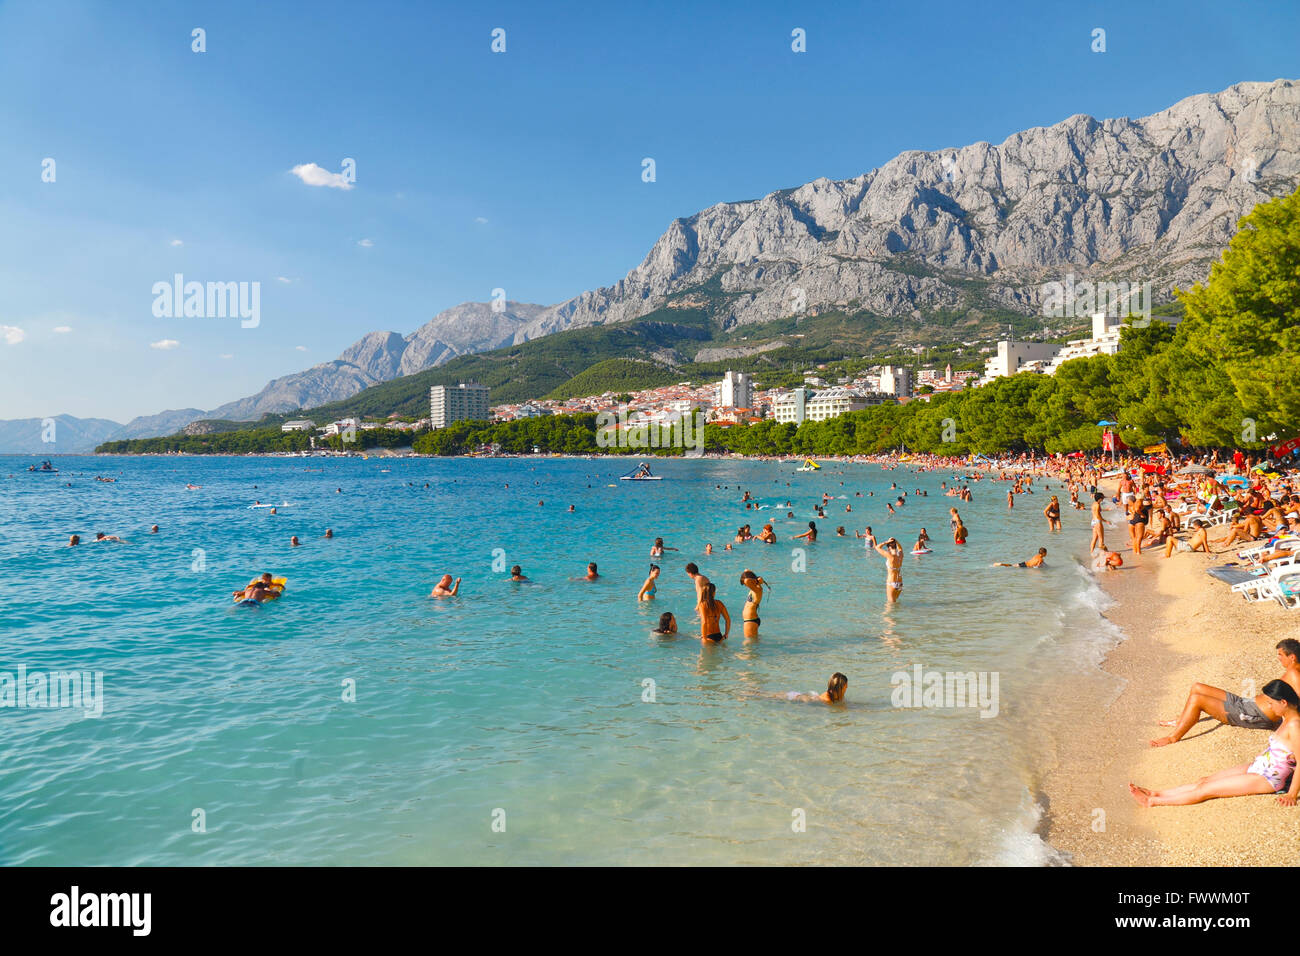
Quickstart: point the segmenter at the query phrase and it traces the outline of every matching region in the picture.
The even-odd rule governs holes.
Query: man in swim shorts
[[[684,570],[693,580],[695,587],[697,598],[697,605],[702,597],[704,589],[711,581],[699,571],[698,567],[694,562],[690,562],[685,566]]]
[[[1195,724],[1203,713],[1231,726],[1253,729],[1273,730],[1277,727],[1281,719],[1279,706],[1275,700],[1261,693],[1251,701],[1225,690],[1198,682],[1192,686],[1182,713],[1176,721],[1160,721],[1161,725],[1176,727],[1171,736],[1150,740],[1151,746],[1158,747],[1178,742]],[[1276,645],[1277,658],[1285,669],[1281,679],[1300,694],[1300,641],[1287,637]]]
[[[994,564],[993,566],[1026,568],[1034,568],[1042,566],[1047,552],[1046,548],[1040,548],[1037,554],[1024,561],[1014,565],[1000,562]]]

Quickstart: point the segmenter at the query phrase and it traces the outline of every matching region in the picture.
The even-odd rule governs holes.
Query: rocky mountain
[[[59,414],[52,419],[53,427],[49,428],[50,419],[32,418],[0,421],[0,454],[27,455],[43,458],[59,454],[77,454],[89,452],[101,442],[112,439],[123,427],[119,422],[102,419],[82,419]],[[15,471],[18,466],[8,463],[0,466],[4,473]],[[25,469],[30,462],[24,462],[21,467]]]
[[[710,303],[723,328],[834,309],[903,317],[983,305],[1029,314],[1039,309],[1042,283],[1087,277],[1150,283],[1157,302],[1206,275],[1209,265],[1233,235],[1238,219],[1259,202],[1292,190],[1300,178],[1300,84],[1290,80],[1238,84],[1220,93],[1192,96],[1151,117],[1101,120],[1079,114],[1052,126],[1019,132],[997,146],[985,143],[927,152],[907,151],[879,168],[847,181],[818,180],[753,201],[722,203],[671,224],[642,262],[615,285],[587,292],[547,310],[515,333],[516,343],[565,329],[634,319],[660,308]]]
[[[490,304],[470,302],[445,310],[406,338],[399,373],[405,375],[441,365],[460,355],[491,350],[511,343],[518,330],[544,313],[547,307],[534,304],[507,302],[503,311],[494,311]]]

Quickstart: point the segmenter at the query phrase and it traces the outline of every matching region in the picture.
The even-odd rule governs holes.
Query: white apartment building
[[[819,421],[837,417],[851,411],[858,411],[873,405],[883,404],[885,396],[877,394],[864,395],[851,389],[836,386],[816,393],[807,400],[805,412],[805,416],[808,420]]]
[[[281,428],[283,433],[295,431],[309,431],[315,428],[315,423],[310,420],[291,420],[282,424]]]
[[[1005,340],[997,342],[997,352],[985,361],[985,371],[981,381],[981,385],[999,377],[1012,376],[1022,371],[1028,362],[1049,363],[1056,357],[1060,347],[1049,343],[1035,343]]]
[[[909,397],[912,393],[911,372],[909,368],[897,366],[884,366],[879,377],[879,390],[884,393],[896,397]]]
[[[776,422],[800,424],[805,420],[807,400],[807,390],[800,387],[773,399],[773,416]]]
[[[753,396],[751,380],[746,373],[727,370],[718,389],[718,406],[726,408],[751,408]]]
[[[442,428],[456,421],[469,420],[491,420],[489,397],[490,389],[486,386],[471,382],[450,386],[435,385],[430,388],[430,417],[433,428]]]

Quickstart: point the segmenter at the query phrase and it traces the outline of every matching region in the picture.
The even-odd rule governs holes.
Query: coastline
[[[1266,745],[1266,733],[1227,727],[1205,716],[1179,744],[1150,748],[1149,740],[1166,732],[1155,721],[1177,717],[1192,684],[1199,681],[1245,695],[1248,681],[1259,687],[1280,673],[1273,646],[1282,638],[1295,635],[1300,618],[1274,602],[1247,603],[1204,573],[1204,568],[1233,559],[1233,555],[1149,552],[1135,559],[1126,549],[1124,570],[1098,575],[1098,582],[1115,604],[1103,613],[1126,637],[1107,655],[1100,668],[1115,680],[1116,696],[1071,727],[1055,767],[1044,779],[1045,840],[1080,866],[1294,866],[1300,834],[1300,814],[1266,795],[1214,800],[1194,806],[1142,809],[1131,799],[1126,786],[1131,781],[1149,787],[1169,787],[1254,758]],[[1113,546],[1124,532],[1117,526],[1108,530]]]

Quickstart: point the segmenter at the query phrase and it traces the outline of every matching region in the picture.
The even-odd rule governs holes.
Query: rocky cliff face
[[[1099,121],[1079,114],[1053,126],[1020,132],[997,146],[984,143],[931,152],[909,151],[856,179],[834,182],[824,179],[748,202],[719,204],[671,224],[640,265],[615,285],[584,293],[544,312],[516,333],[516,342],[568,328],[634,319],[711,284],[724,305],[722,318],[729,327],[840,307],[896,317],[958,307],[973,287],[993,306],[1028,313],[1038,310],[1041,283],[1064,280],[1066,274],[1151,283],[1157,301],[1205,276],[1209,265],[1230,239],[1240,218],[1257,203],[1292,190],[1300,179],[1300,83],[1280,79],[1271,83],[1242,83],[1220,93],[1194,96],[1150,117]]]
[[[465,303],[443,311],[406,338],[398,375],[407,375],[440,365],[459,355],[490,350],[511,343],[517,330],[546,311],[546,306],[524,303],[506,302],[504,310],[497,312],[488,303]]]

